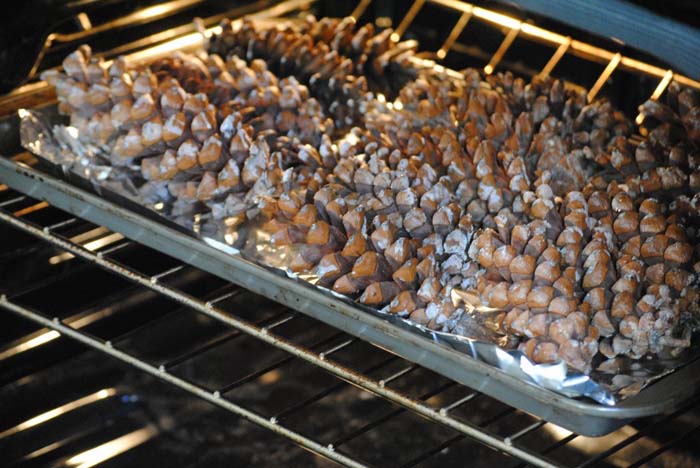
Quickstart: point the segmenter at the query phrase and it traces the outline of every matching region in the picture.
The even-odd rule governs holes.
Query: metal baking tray
[[[569,398],[509,375],[496,368],[472,358],[460,351],[432,341],[412,331],[389,322],[358,307],[305,283],[294,280],[237,256],[228,255],[156,215],[135,208],[134,203],[126,203],[119,195],[102,190],[99,196],[90,184],[51,165],[41,164],[31,167],[8,158],[20,151],[18,139],[18,118],[14,116],[0,120],[0,156],[0,182],[70,213],[120,233],[127,237],[264,296],[372,343],[467,386],[579,434],[594,436],[606,434],[634,419],[673,411],[694,395],[700,387],[700,360],[696,360],[615,406],[605,406],[586,400]]]

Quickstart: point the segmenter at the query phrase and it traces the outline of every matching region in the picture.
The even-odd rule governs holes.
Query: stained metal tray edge
[[[293,281],[239,257],[228,255],[196,239],[132,212],[90,193],[22,164],[0,157],[0,182],[75,215],[123,234],[127,237],[292,308],[386,349],[400,356],[490,396],[580,434],[593,436],[608,433],[632,419],[672,411],[693,396],[700,381],[700,361],[689,364],[636,395],[615,406],[606,406],[569,398],[508,375],[496,368],[384,321],[308,285]]]

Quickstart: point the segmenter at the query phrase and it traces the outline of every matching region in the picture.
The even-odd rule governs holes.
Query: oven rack
[[[621,69],[659,80],[649,99],[658,100],[673,80],[682,85],[700,89],[700,82],[669,69],[665,69],[576,39],[545,29],[526,21],[460,0],[413,0],[410,7],[397,26],[392,39],[398,42],[425,5],[431,4],[439,6],[459,16],[438,51],[423,54],[427,57],[443,61],[451,51],[469,55],[471,49],[457,41],[472,20],[477,20],[501,31],[505,36],[482,70],[487,75],[494,73],[506,54],[518,39],[544,44],[553,47],[554,51],[548,61],[535,75],[542,77],[550,76],[557,65],[568,54],[605,66],[593,85],[587,91],[588,103],[594,100],[616,71]],[[360,0],[352,14],[357,20],[361,17],[373,0]],[[644,117],[640,112],[634,120],[637,125],[644,123]]]
[[[115,203],[103,203],[99,197],[86,198],[85,193],[74,189],[63,174],[56,180],[42,177],[42,172],[26,171],[6,160],[0,160],[0,169],[9,184],[35,196],[39,196],[75,213],[89,213],[97,221],[130,237],[289,306],[362,338],[388,348],[409,359],[489,395],[581,434],[598,435],[609,433],[634,418],[673,411],[682,402],[695,394],[693,385],[677,385],[684,380],[700,381],[700,375],[695,371],[700,365],[698,360],[661,381],[652,388],[614,407],[607,407],[567,398],[516,379],[485,364],[412,333],[349,304],[292,281],[284,280],[268,271],[239,258],[231,258],[178,232],[153,222],[149,217],[133,216],[132,210],[137,208],[124,209],[119,200]],[[193,33],[135,52],[131,57],[136,60],[147,60],[169,51],[197,47],[202,41],[202,34]],[[309,0],[288,0],[255,14],[255,19],[270,22],[279,21],[268,16],[303,12],[314,2]],[[416,2],[396,30],[399,37],[425,2]],[[503,15],[471,6],[472,13],[494,21]],[[359,17],[370,3],[358,4],[354,13]],[[511,17],[510,24],[519,23],[518,30],[531,31]],[[457,73],[436,65],[437,71]],[[491,72],[499,64],[493,58]],[[43,180],[35,185],[31,179]],[[514,43],[517,35],[513,35],[510,45]],[[207,32],[215,32],[215,26]],[[83,208],[80,204],[92,206]]]
[[[55,91],[44,81],[35,79],[38,71],[48,69],[44,64],[47,56],[63,54],[69,48],[141,25],[152,25],[206,4],[205,0],[168,0],[153,6],[139,9],[130,14],[96,25],[85,11],[78,13],[75,18],[80,30],[69,34],[53,33],[47,36],[34,61],[24,83],[6,95],[0,97],[0,116],[11,114],[21,107],[32,107],[38,104],[55,101]],[[152,48],[182,37],[198,37],[202,27],[213,28],[224,18],[238,18],[246,16],[263,18],[282,17],[297,11],[308,10],[316,0],[285,0],[281,2],[274,0],[255,0],[246,4],[240,5],[218,14],[208,16],[200,21],[188,21],[184,24],[123,44],[105,51],[94,49],[94,55],[108,60],[120,55],[125,55]]]
[[[460,1],[442,0],[416,0],[412,5],[397,29],[396,36],[397,41],[401,37],[424,5],[428,3],[442,6],[461,15],[442,47],[435,54],[436,59],[443,59],[452,50],[464,53],[458,41],[459,35],[472,19],[482,21],[503,30],[505,36],[501,45],[488,62],[485,72],[490,74],[496,69],[506,53],[518,38],[547,43],[555,47],[554,54],[539,74],[549,74],[565,54],[570,53],[594,62],[607,64],[595,84],[588,92],[589,99],[593,99],[617,69],[625,69],[660,80],[651,97],[657,100],[673,80],[688,86],[700,87],[698,82],[676,74],[671,70],[664,70],[582,42],[541,29],[513,18]],[[525,427],[523,435],[518,432],[500,438],[500,444],[493,444],[488,433],[485,439],[479,433],[470,435],[480,441],[512,455],[520,457],[516,450],[508,450],[518,444],[508,444],[542,427],[545,423],[540,420],[535,420],[532,427]],[[313,1],[288,1],[279,3],[276,13],[285,14],[301,9],[306,9]],[[32,94],[46,85],[39,83],[30,85],[12,94],[10,98]],[[353,14],[356,18],[360,18],[372,0],[360,0]],[[41,316],[34,311],[26,309],[27,314],[35,314],[34,319],[50,320],[49,328],[66,325],[52,322],[48,316]],[[320,454],[335,459],[332,455],[340,453],[331,447],[321,446]],[[46,233],[43,228],[33,233],[50,243],[52,234],[51,229]],[[527,451],[522,459],[530,463],[541,466],[547,466],[548,461],[543,459],[527,460]],[[5,296],[2,305],[7,307],[18,306]],[[211,312],[206,302],[199,301],[198,307],[204,306],[204,313]],[[443,412],[438,409],[437,413],[440,417],[434,420],[442,424]],[[275,422],[267,421],[272,431],[277,426]],[[3,212],[2,221],[10,222],[9,218],[4,218],[7,213]],[[99,341],[95,342],[110,350],[108,345]],[[162,375],[159,370],[158,378],[169,376],[167,372]],[[125,51],[132,50],[129,46],[119,49]],[[69,251],[70,244],[61,245]],[[637,124],[642,122],[641,116],[637,117]],[[157,279],[152,285],[155,287],[159,284]],[[313,358],[324,362],[318,355]],[[213,402],[221,406],[219,399]],[[380,380],[375,383],[382,388]],[[80,252],[76,251],[74,255],[81,256]],[[499,441],[497,436],[492,440]],[[211,398],[216,398],[212,392]],[[315,441],[309,440],[309,445]]]
[[[391,39],[399,41],[426,5],[437,5],[458,17],[439,49],[433,52],[423,52],[421,56],[434,60],[443,61],[451,51],[468,56],[476,53],[473,49],[459,42],[459,38],[471,22],[478,21],[490,27],[501,31],[504,37],[498,48],[492,53],[480,51],[482,55],[489,58],[483,70],[487,76],[495,72],[507,53],[518,39],[543,44],[554,48],[553,53],[546,63],[536,74],[543,77],[551,75],[557,65],[569,54],[593,63],[606,65],[595,82],[587,91],[587,101],[593,101],[617,70],[624,70],[659,81],[649,99],[658,101],[671,82],[675,81],[681,85],[700,89],[700,81],[678,73],[670,68],[664,68],[538,26],[529,21],[523,21],[511,16],[461,0],[414,0],[397,25]],[[270,0],[258,0],[248,5],[244,5],[204,19],[199,24],[186,24],[96,55],[108,58],[131,53],[160,44],[178,37],[195,34],[200,26],[208,27],[206,34],[219,30],[215,24],[223,18],[236,18],[247,15],[263,18],[282,17],[309,10],[321,0],[285,0],[278,2]],[[88,15],[82,12],[76,18],[81,30],[71,34],[52,34],[48,36],[35,61],[29,79],[35,75],[45,57],[56,44],[78,43],[102,34],[150,22],[185,11],[201,4],[203,0],[172,0],[153,7],[146,7],[131,14],[99,25],[93,25]],[[53,95],[44,81],[38,81],[21,86],[0,100],[0,115],[7,113],[38,94],[46,99]],[[350,15],[359,21],[367,11],[373,0],[359,0]],[[641,126],[645,117],[640,113],[636,116],[635,123]]]
[[[278,305],[271,314],[252,322],[237,316],[236,310],[219,305],[241,293],[241,288],[229,285],[206,297],[192,296],[172,285],[171,279],[191,267],[179,262],[163,271],[144,273],[115,259],[119,252],[137,244],[102,228],[97,239],[79,241],[80,235],[62,235],[67,226],[78,226],[84,221],[63,211],[58,222],[53,216],[50,223],[37,223],[42,212],[58,210],[45,203],[0,186],[0,221],[17,229],[55,248],[60,259],[84,262],[89,266],[103,268],[116,278],[126,280],[152,293],[172,300],[176,306],[207,317],[225,326],[229,330],[224,336],[213,336],[200,346],[180,352],[175,357],[159,362],[148,361],[122,348],[121,343],[139,331],[141,327],[107,339],[83,330],[83,325],[74,318],[55,318],[49,310],[34,310],[9,290],[0,297],[0,307],[44,327],[44,334],[51,330],[116,359],[290,440],[318,455],[345,466],[370,466],[357,455],[344,452],[344,446],[402,414],[407,410],[438,426],[449,428],[451,435],[435,446],[427,447],[400,466],[414,466],[467,439],[506,454],[511,465],[521,462],[531,466],[575,466],[550,456],[581,441],[594,441],[599,450],[576,466],[591,466],[607,459],[614,459],[617,454],[662,427],[671,426],[690,414],[700,413],[700,401],[697,397],[672,414],[640,421],[634,430],[629,425],[606,438],[607,443],[565,431],[541,419],[507,406],[488,419],[477,424],[470,421],[468,415],[479,412],[479,405],[495,401],[481,393],[447,380],[425,393],[413,394],[394,388],[395,384],[424,369],[378,348],[372,349],[383,356],[376,365],[367,366],[367,362],[340,363],[333,356],[362,343],[359,339],[342,332],[333,332],[311,344],[299,344],[276,333],[277,329],[303,319],[303,315]],[[390,402],[393,410],[332,441],[322,441],[285,425],[287,414],[311,410],[314,404],[341,388],[350,385]],[[264,414],[236,403],[236,389],[274,372],[291,361],[302,361],[335,376],[333,384],[273,414]],[[271,349],[284,352],[284,356],[226,384],[213,389],[179,374],[177,368],[229,342],[233,338],[245,337],[261,342]],[[681,433],[648,451],[635,463],[641,465],[691,437],[700,429],[697,416]],[[555,441],[533,448],[530,439],[544,432],[558,435]],[[512,415],[518,415],[517,422],[495,430],[488,427]],[[34,341],[40,331],[16,341],[21,344]],[[316,328],[323,325],[314,321]]]
[[[93,252],[55,233],[52,226],[38,226],[12,214],[4,207],[26,200],[26,196],[20,195],[0,204],[0,220],[57,247],[64,251],[96,265],[124,279],[144,287],[222,323],[240,333],[244,333],[286,352],[295,358],[306,361],[332,374],[345,381],[377,395],[433,421],[446,426],[491,447],[509,454],[536,466],[554,466],[515,444],[515,440],[542,425],[545,421],[539,420],[526,431],[520,431],[505,437],[498,437],[481,430],[470,423],[450,416],[450,410],[475,397],[477,393],[467,389],[467,396],[440,408],[434,408],[392,389],[388,383],[406,373],[412,365],[392,375],[379,379],[372,379],[329,358],[333,353],[353,343],[357,338],[351,337],[341,344],[318,352],[297,346],[272,332],[274,328],[293,318],[293,314],[265,326],[258,326],[239,319],[229,311],[218,308],[217,303],[227,299],[230,293],[206,300],[193,297],[173,287],[163,283],[164,279],[184,268],[184,263],[155,275],[147,275],[131,269],[109,258],[110,250]],[[21,306],[5,294],[0,297],[0,307],[4,308],[124,362],[264,427],[287,437],[306,448],[346,466],[363,466],[335,449],[334,445],[324,445],[303,436],[279,424],[274,417],[265,418],[237,405],[223,396],[230,386],[212,390],[202,388],[168,372],[165,366],[155,366],[142,361],[118,349],[112,342],[98,339],[76,329],[58,319]],[[40,208],[46,202],[39,202]]]

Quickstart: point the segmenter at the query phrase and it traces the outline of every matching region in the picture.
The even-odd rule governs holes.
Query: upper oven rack
[[[460,15],[440,48],[429,56],[442,60],[456,47],[458,38],[473,19],[501,30],[505,36],[482,70],[487,75],[492,74],[517,39],[521,39],[548,45],[554,48],[553,54],[537,74],[542,77],[549,76],[560,61],[568,54],[605,66],[595,82],[587,91],[587,99],[590,103],[597,97],[601,90],[617,70],[626,70],[639,75],[659,80],[649,99],[658,100],[673,80],[682,85],[700,89],[700,82],[686,76],[674,72],[671,68],[665,69],[637,59],[623,55],[552,31],[498,12],[459,0],[413,0],[412,4],[398,25],[392,38],[398,41],[426,4],[434,4]],[[353,13],[354,18],[360,18],[370,4],[372,0],[361,0]],[[634,120],[637,125],[644,123],[644,117],[640,112]]]
[[[587,91],[587,101],[593,101],[617,70],[624,70],[659,81],[648,99],[658,100],[673,80],[681,85],[700,89],[700,82],[668,68],[663,68],[538,26],[502,13],[460,0],[414,0],[396,27],[391,39],[399,41],[426,4],[436,5],[454,14],[457,18],[439,50],[422,54],[434,60],[444,60],[452,49],[465,53],[469,51],[459,47],[458,39],[471,22],[477,21],[501,31],[504,37],[498,48],[493,52],[483,70],[488,75],[494,72],[505,55],[517,40],[525,40],[551,46],[553,50],[551,57],[536,75],[549,76],[564,57],[569,54],[596,64],[605,64],[604,68],[593,85]],[[76,19],[83,26],[81,31],[68,35],[53,34],[48,37],[41,50],[32,71],[33,75],[54,43],[65,43],[84,40],[114,28],[123,28],[155,20],[166,15],[180,12],[199,4],[202,0],[172,0],[153,8],[146,8],[103,25],[93,26],[86,14],[80,13]],[[282,17],[298,11],[306,11],[319,0],[285,0],[275,4],[268,0],[259,0],[250,5],[235,8],[225,13],[212,16],[201,21],[200,25],[209,28],[202,32],[208,35],[220,31],[215,24],[223,18],[250,15],[262,18]],[[156,49],[163,53],[156,45],[179,36],[178,47],[197,44],[202,38],[197,36],[198,25],[189,24],[97,54],[107,58],[112,58],[119,54],[133,53],[140,57],[144,49]],[[22,86],[0,99],[0,116],[19,107],[27,96],[46,93],[47,83],[40,81]],[[358,0],[350,16],[359,20],[374,0]],[[645,117],[640,113],[636,116],[635,123],[641,126]],[[442,71],[449,71],[439,66]]]

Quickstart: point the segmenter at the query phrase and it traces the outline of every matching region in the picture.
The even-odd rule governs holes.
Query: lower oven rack
[[[568,398],[515,378],[446,346],[435,343],[365,312],[308,285],[293,281],[234,255],[227,255],[197,239],[127,209],[78,187],[33,168],[6,158],[0,158],[0,180],[11,187],[50,204],[208,272],[386,349],[402,357],[497,399],[580,434],[599,435],[609,433],[633,419],[672,411],[693,396],[700,382],[700,360],[693,362],[636,395],[613,407]],[[326,359],[324,354],[298,349],[263,328],[257,328],[228,314],[216,306],[216,301],[200,301],[160,283],[158,276],[147,276],[123,267],[98,253],[93,253],[69,242],[52,232],[51,228],[34,226],[1,210],[0,219],[137,284],[144,286],[242,332],[253,336],[320,367],[352,383],[479,440],[485,436],[474,428],[451,418],[440,411],[406,399],[378,381],[372,381]],[[491,440],[487,437],[484,442],[501,449],[514,449],[504,440]],[[1,305],[11,308],[11,302],[5,299]],[[47,326],[57,327],[62,325],[53,323]]]
[[[253,337],[322,369],[348,383],[378,395],[419,415],[445,426],[488,446],[508,454],[533,466],[552,467],[556,465],[543,456],[532,453],[514,443],[516,439],[544,425],[546,421],[538,420],[527,428],[505,437],[496,436],[470,423],[451,416],[449,411],[472,399],[478,392],[473,392],[443,408],[434,408],[419,399],[412,398],[391,388],[389,383],[411,371],[414,365],[379,379],[372,378],[334,361],[331,355],[354,342],[354,338],[318,352],[294,344],[275,334],[273,329],[292,319],[295,314],[285,314],[270,323],[258,325],[239,319],[233,314],[218,308],[216,304],[230,297],[232,293],[228,292],[205,301],[189,295],[165,283],[168,277],[184,268],[183,264],[154,275],[146,275],[119,264],[108,256],[114,250],[119,250],[121,244],[95,253],[53,231],[53,226],[38,226],[9,211],[4,207],[26,200],[27,196],[18,196],[0,203],[0,220],[40,239],[70,254],[97,265],[118,276],[145,287],[184,306],[224,323],[238,332]],[[4,309],[57,332],[136,368],[289,439],[312,452],[345,466],[361,467],[366,465],[344,454],[332,445],[324,445],[280,424],[275,417],[266,418],[233,402],[224,395],[233,386],[215,390],[208,389],[170,373],[166,365],[155,366],[121,350],[109,340],[102,340],[59,319],[16,303],[3,293],[0,297],[0,309]],[[61,183],[50,177],[0,158],[0,164],[5,170],[9,168],[26,183],[16,184],[17,178],[1,170],[3,182],[9,187],[25,190],[33,197],[44,200],[51,200],[51,204],[83,219],[105,226],[112,226],[138,242],[166,253],[169,249],[166,235],[156,223],[152,227],[157,231],[151,231],[147,225],[138,226],[130,223],[131,215],[113,204],[107,212],[89,202],[100,200],[92,195]],[[180,250],[176,257],[197,267],[209,247],[205,246],[205,251],[197,253]],[[258,287],[270,279],[251,276],[251,284],[242,284],[247,289],[270,295],[268,287]],[[285,300],[273,294],[269,296],[279,302],[303,305],[301,296],[284,293]],[[51,191],[61,186],[73,194],[69,198],[44,191],[44,187]],[[221,270],[214,273],[227,279],[234,280]],[[40,193],[25,184],[41,187]],[[211,254],[221,256],[215,249]],[[44,202],[37,202],[42,207],[46,206]]]
[[[2,296],[0,300],[0,306],[40,325],[54,330],[79,342],[162,380],[258,425],[287,438],[305,448],[340,464],[350,467],[361,467],[366,466],[335,450],[332,445],[323,445],[278,423],[274,418],[267,419],[223,397],[219,391],[211,392],[182,378],[167,372],[164,366],[156,367],[114,347],[110,341],[102,341],[61,322],[58,318],[51,319],[39,313],[9,301],[6,297]],[[515,451],[521,457],[520,451]]]
[[[171,299],[176,308],[226,325],[225,335],[214,335],[202,345],[177,351],[173,359],[147,359],[132,350],[133,341],[140,336],[151,336],[172,321],[157,319],[142,333],[143,324],[117,335],[88,332],[73,316],[65,317],[48,308],[29,306],[23,298],[42,286],[30,284],[20,288],[1,286],[6,294],[0,297],[0,307],[46,328],[28,336],[29,341],[56,332],[111,357],[295,442],[309,451],[345,466],[369,466],[362,456],[348,451],[347,444],[373,431],[407,411],[420,416],[429,424],[448,427],[453,435],[434,446],[421,447],[403,466],[416,466],[467,439],[494,449],[529,466],[593,466],[606,460],[619,462],[620,452],[672,427],[678,435],[654,445],[642,444],[647,453],[633,463],[639,466],[681,443],[685,444],[700,428],[692,413],[700,408],[700,400],[696,397],[678,404],[679,409],[667,415],[634,422],[634,428],[627,426],[603,439],[590,439],[558,428],[540,418],[508,406],[485,419],[472,420],[471,413],[477,414],[482,406],[492,407],[495,402],[483,391],[470,390],[449,380],[435,380],[426,393],[408,391],[402,382],[425,369],[378,348],[374,348],[383,358],[367,361],[348,359],[363,342],[346,333],[329,331],[323,339],[301,344],[281,329],[307,317],[283,307],[276,307],[261,314],[254,309],[244,315],[228,301],[245,293],[235,286],[212,287],[212,293],[189,295],[183,290],[179,277],[198,272],[177,261],[165,262],[165,266],[148,269],[121,262],[120,253],[140,245],[91,224],[77,232],[100,230],[102,242],[96,244],[70,230],[71,226],[80,226],[83,218],[103,223],[107,219],[88,203],[92,195],[83,192],[80,199],[53,196],[51,206],[45,202],[48,193],[32,191],[31,198],[8,189],[18,182],[14,180],[0,188],[0,225],[9,225],[51,247],[61,259],[73,256],[85,267],[105,269],[115,280],[127,279],[146,292]],[[297,429],[289,420],[289,414],[309,412],[312,406],[344,386],[355,386],[360,393],[372,393],[393,404],[395,409],[373,418],[370,422],[329,441]],[[270,413],[250,408],[236,395],[243,385],[277,371],[292,360],[303,362],[332,374],[338,382],[298,401],[289,402],[285,409]],[[217,349],[234,337],[246,337],[282,355],[271,363],[257,364],[243,376],[220,387],[206,383],[185,370],[208,351]],[[0,157],[0,165],[5,168],[12,167],[18,177],[25,179],[25,190],[36,180],[49,187],[61,182]],[[669,377],[676,388],[691,388],[696,385],[689,373],[681,371]],[[587,447],[585,458],[551,457],[557,450],[575,450]],[[555,441],[533,447],[532,438],[556,433]],[[41,217],[44,211],[59,211],[53,206],[62,208],[61,217]],[[27,340],[21,339],[14,344],[22,348]],[[629,464],[637,458],[622,458]],[[147,236],[147,228],[139,236]],[[690,372],[697,374],[696,365]]]

